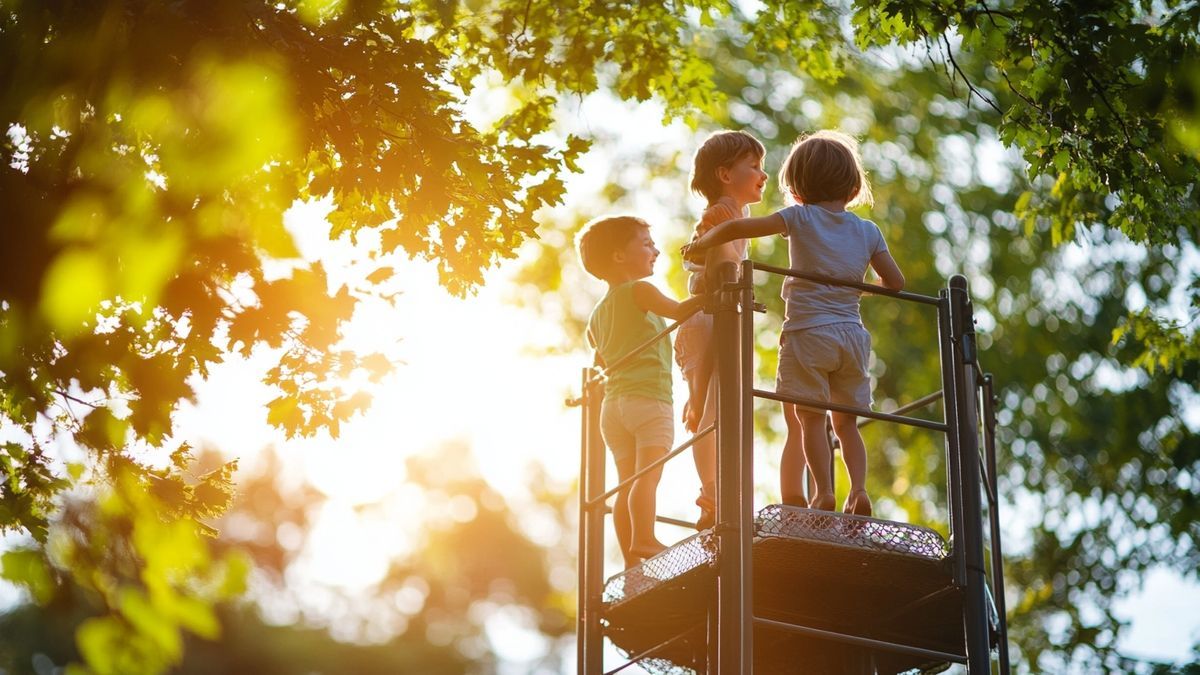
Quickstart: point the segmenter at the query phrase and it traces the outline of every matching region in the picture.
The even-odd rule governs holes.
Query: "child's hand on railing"
[[[705,253],[706,249],[696,247],[696,245],[700,237],[698,235],[693,237],[692,241],[680,248],[680,253],[683,259],[690,262],[701,264],[705,263]]]

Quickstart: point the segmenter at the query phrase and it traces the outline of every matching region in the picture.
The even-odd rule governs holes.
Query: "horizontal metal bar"
[[[662,642],[632,656],[622,665],[612,670],[605,672],[604,675],[613,675],[639,662],[654,653],[670,645],[670,644],[687,636],[698,628],[704,622],[699,622],[690,626],[678,634]]]
[[[696,523],[660,515],[656,517],[656,521],[660,523],[671,525],[693,530],[697,530]]]
[[[952,585],[949,585],[925,595],[883,616],[872,621],[872,625],[885,625],[911,611],[915,608],[933,601],[949,593],[959,590]]]
[[[893,290],[881,286],[860,282],[848,281],[820,274],[810,273],[769,265],[755,261],[753,265],[756,270],[802,279],[818,283],[853,288],[871,294],[887,296],[909,301],[936,306],[939,302],[938,298],[910,292]]]
[[[656,515],[656,522],[680,527],[688,529],[697,530],[696,523],[670,517],[658,515]],[[612,509],[610,505],[605,504],[604,511],[605,514],[612,514]]]
[[[948,429],[947,425],[943,423],[900,415],[876,412],[868,409],[809,399],[788,396],[765,390],[753,389],[754,396],[786,403],[791,403],[814,409],[828,410],[890,422],[929,429],[945,433]]]
[[[888,414],[896,415],[903,414],[920,408],[930,404],[942,398],[943,392],[940,390],[899,407]],[[860,428],[865,426],[876,420],[870,418],[863,418],[857,423]]]
[[[587,503],[584,508],[591,509],[602,503],[621,489],[643,475],[660,466],[690,447],[702,437],[714,431],[716,426],[715,422],[694,435],[687,441],[658,460],[645,467],[603,494]]]
[[[834,632],[767,619],[754,617],[755,623],[787,631],[794,632],[819,638],[887,651],[963,664],[967,664],[967,658],[956,654],[895,643]]]

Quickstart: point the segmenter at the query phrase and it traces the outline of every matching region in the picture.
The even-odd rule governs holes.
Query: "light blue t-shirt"
[[[789,241],[790,267],[794,270],[819,274],[849,281],[861,282],[872,256],[888,250],[880,230],[876,224],[847,211],[832,212],[816,205],[793,205],[777,212],[787,225],[784,235]],[[782,297],[787,301],[783,331],[807,329],[830,324],[846,322],[862,323],[859,305],[861,292],[855,289],[816,283],[788,276],[783,283]]]

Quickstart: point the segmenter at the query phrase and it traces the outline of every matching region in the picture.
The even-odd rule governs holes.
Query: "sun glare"
[[[503,495],[526,501],[534,488],[529,483],[535,464],[551,480],[569,486],[578,470],[578,411],[564,407],[565,396],[578,386],[580,356],[543,353],[560,340],[561,327],[532,311],[504,301],[510,269],[501,267],[475,296],[457,299],[438,286],[436,268],[425,262],[404,260],[370,261],[364,250],[345,241],[330,242],[325,238],[327,203],[297,205],[287,219],[305,259],[323,264],[333,284],[361,285],[361,280],[383,264],[395,268],[395,276],[377,290],[391,299],[364,299],[343,333],[343,345],[362,356],[381,352],[397,363],[394,371],[375,383],[359,377],[347,385],[362,385],[373,396],[370,408],[342,424],[336,439],[323,432],[312,438],[286,440],[276,431],[263,432],[261,407],[274,396],[256,377],[253,361],[219,369],[201,388],[215,395],[201,397],[202,408],[188,410],[196,428],[205,430],[193,442],[237,451],[251,468],[257,450],[275,445],[285,471],[310,483],[328,498],[315,515],[310,551],[300,563],[314,581],[350,588],[367,586],[383,574],[389,561],[411,549],[415,532],[427,518],[427,502],[405,466],[415,456],[436,458],[453,447],[467,447],[483,478]],[[470,514],[457,513],[448,515],[461,519]]]

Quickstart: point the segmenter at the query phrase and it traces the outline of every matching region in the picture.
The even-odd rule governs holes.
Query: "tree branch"
[[[951,46],[947,37],[944,33],[940,36],[945,46],[947,58],[954,70],[963,80],[969,90],[968,101],[970,100],[970,94],[974,94],[986,103],[999,114],[1003,116],[1003,112],[996,103],[981,93],[970,81],[963,70],[959,67],[952,54]]]
[[[1125,120],[1115,109],[1108,97],[1102,84],[1088,68],[1078,68],[1089,81],[1105,106],[1117,121],[1128,145],[1133,145]],[[1051,40],[1068,55],[1076,60],[1081,60],[1082,55],[1075,52],[1067,44],[1052,35]]]
[[[53,392],[54,393],[69,401],[81,404],[89,407],[95,409],[102,407],[102,404],[98,404],[85,401],[71,395],[60,389],[54,389]]]

